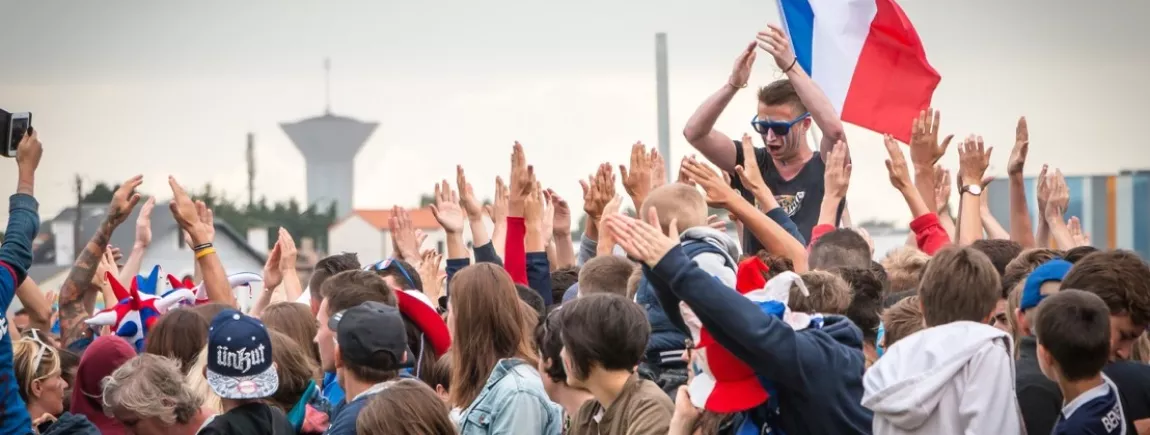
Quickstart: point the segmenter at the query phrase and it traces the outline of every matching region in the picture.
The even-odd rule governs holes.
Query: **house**
[[[329,228],[328,238],[329,252],[333,253],[346,252],[353,252],[357,254],[360,262],[366,264],[394,256],[388,221],[392,214],[391,209],[375,210],[357,209],[340,219]],[[407,209],[414,227],[428,236],[421,249],[434,249],[440,253],[446,253],[446,234],[435,218],[429,207],[414,209]],[[472,246],[471,231],[464,230],[464,240],[468,247]],[[484,222],[490,234],[491,226],[490,222]]]

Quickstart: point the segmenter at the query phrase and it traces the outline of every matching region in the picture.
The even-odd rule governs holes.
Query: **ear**
[[[1024,314],[1021,309],[1016,308],[1013,314],[1019,333],[1025,335],[1030,335],[1029,328],[1030,330],[1030,326],[1028,323]]]
[[[334,358],[334,364],[337,369],[342,368],[345,366],[342,360],[342,355],[338,343],[335,345],[333,354]],[[405,354],[404,358],[407,356]]]
[[[39,397],[42,395],[44,387],[44,380],[40,379],[35,379],[31,384],[29,388],[30,393],[32,397]]]

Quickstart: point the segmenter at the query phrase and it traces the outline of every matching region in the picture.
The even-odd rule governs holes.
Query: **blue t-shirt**
[[[1125,435],[1127,431],[1122,406],[1119,399],[1117,387],[1107,378],[1103,376],[1104,382],[1100,385],[1082,393],[1072,401],[1064,406],[1053,431],[1053,435]]]
[[[337,375],[333,372],[325,372],[324,375],[322,389],[322,395],[324,398],[333,408],[344,400],[345,394],[342,388],[337,381]]]

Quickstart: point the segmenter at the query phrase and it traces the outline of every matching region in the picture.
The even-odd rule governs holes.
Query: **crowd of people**
[[[784,31],[771,26],[739,54],[730,77],[688,120],[683,134],[700,155],[682,159],[676,181],[668,181],[662,154],[635,143],[625,165],[602,164],[581,184],[587,224],[577,251],[571,243],[572,211],[566,200],[542,184],[522,145],[515,143],[506,184],[499,176],[493,205],[478,202],[463,169],[435,186],[433,214],[446,234],[446,253],[424,248],[404,209],[394,208],[389,224],[396,256],[378,261],[340,252],[321,259],[304,282],[296,268],[297,249],[290,233],[281,230],[261,275],[263,290],[247,313],[238,308],[234,287],[244,280],[228,276],[216,250],[213,212],[170,178],[171,208],[197,265],[192,282],[141,272],[141,258],[151,239],[148,216],[155,202],[134,192],[145,180],[133,176],[117,188],[102,224],[80,252],[55,302],[27,276],[40,219],[34,189],[42,148],[34,130],[20,141],[16,158],[18,180],[0,253],[0,309],[19,297],[22,317],[0,317],[0,433],[9,434],[747,434],[1150,434],[1150,266],[1131,251],[1094,249],[1074,216],[1067,221],[1068,187],[1060,172],[1043,166],[1037,189],[1037,229],[1033,228],[1023,174],[1029,144],[1026,120],[1020,118],[1008,163],[1011,215],[1006,229],[985,209],[986,172],[993,152],[978,135],[954,141],[960,159],[956,175],[937,165],[954,137],[940,138],[940,113],[929,108],[913,119],[911,140],[904,147],[888,134],[884,139],[889,182],[906,200],[913,238],[877,262],[867,234],[843,224],[853,162],[838,113],[791,53]],[[763,146],[747,133],[736,141],[713,124],[748,82],[759,49],[767,53],[787,77],[760,87],[753,127]],[[108,238],[140,206],[135,248],[124,262],[113,254]],[[823,133],[816,152],[806,140],[813,123]],[[729,221],[708,215],[708,206],[727,210]],[[957,213],[951,212],[952,190],[959,192]]]

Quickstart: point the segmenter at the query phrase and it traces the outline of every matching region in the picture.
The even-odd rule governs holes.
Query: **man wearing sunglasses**
[[[742,144],[714,128],[716,121],[739,90],[747,87],[756,54],[756,45],[771,54],[786,77],[759,89],[757,110],[751,119],[751,128],[760,135],[765,147],[754,149],[754,156],[766,185],[775,196],[780,206],[797,226],[805,240],[810,240],[812,228],[817,224],[824,191],[823,180],[825,166],[820,154],[829,151],[838,140],[845,140],[842,124],[832,104],[799,64],[783,31],[774,25],[758,34],[757,41],[749,43],[737,59],[728,81],[701,105],[687,122],[684,134],[689,143],[720,169],[734,175],[736,166],[745,164]],[[819,148],[821,152],[813,152],[807,141],[807,133],[813,121],[823,133]],[[744,252],[757,252],[762,246],[749,232],[744,238]],[[732,176],[732,186],[751,202],[755,199],[738,177]],[[838,210],[837,222],[845,207],[845,200]]]

